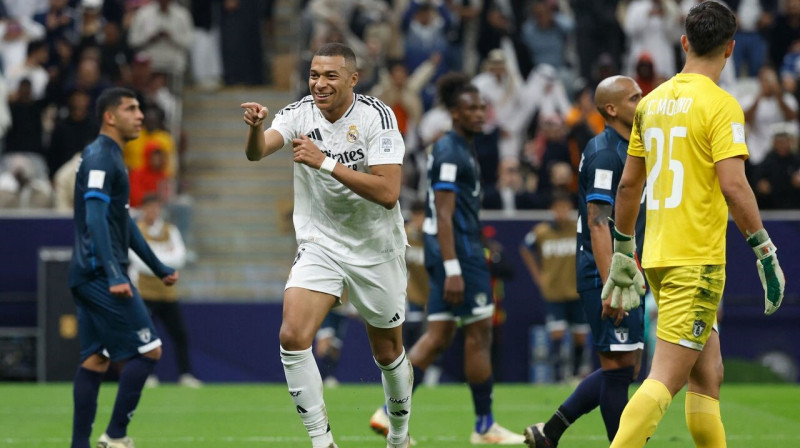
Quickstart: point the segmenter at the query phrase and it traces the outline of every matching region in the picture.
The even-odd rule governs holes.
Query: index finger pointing
[[[240,105],[241,108],[248,109],[254,109],[255,112],[259,112],[263,107],[263,106],[257,103],[253,102],[245,102]]]

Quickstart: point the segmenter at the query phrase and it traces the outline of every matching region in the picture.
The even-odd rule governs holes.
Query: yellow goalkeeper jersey
[[[749,157],[745,141],[744,116],[742,109],[736,100],[707,77],[699,74],[678,74],[651,92],[638,104],[628,151],[628,155],[645,158],[647,174],[646,193],[642,206],[646,206],[646,226],[642,265],[646,268],[671,266],[725,264],[725,240],[728,216],[728,208],[721,191],[715,168],[715,162],[732,157]]]

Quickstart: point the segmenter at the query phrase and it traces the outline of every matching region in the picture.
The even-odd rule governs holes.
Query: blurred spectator
[[[225,84],[230,85],[242,84],[249,85],[256,85],[264,83],[264,66],[261,29],[265,11],[264,7],[265,3],[259,0],[222,0],[223,8],[221,23],[221,38],[222,62]]]
[[[99,55],[93,51],[89,51],[84,53],[87,57],[82,57],[79,62],[73,78],[66,83],[66,91],[79,90],[86,92],[90,97],[90,110],[93,110],[97,99],[102,91],[111,86],[108,80],[104,78],[100,70]],[[92,47],[95,51],[97,47]]]
[[[110,22],[106,22],[103,26],[103,38],[100,44],[100,64],[101,72],[108,76],[111,81],[116,84],[125,85],[131,83],[131,65],[133,58],[132,53],[126,44],[123,38],[122,31],[116,23]]]
[[[480,16],[483,0],[455,0],[449,5],[456,22],[450,34],[449,45],[453,51],[451,53],[460,55],[458,59],[449,61],[448,65],[454,65],[456,69],[461,71],[469,76],[474,75],[478,67],[479,58],[477,47],[480,29]]]
[[[429,0],[411,0],[409,7],[404,15],[402,28],[405,33],[404,47],[405,51],[405,63],[408,70],[412,72],[434,54],[445,54],[448,47],[446,36],[449,29],[452,25],[452,18],[449,11],[445,5],[441,4],[437,7]],[[432,106],[435,98],[435,82],[438,77],[450,69],[444,62],[438,65],[436,72],[422,92],[423,107],[427,110]]]
[[[5,153],[5,136],[12,124],[11,119],[11,112],[9,106],[9,92],[6,81],[1,70],[0,73],[0,154]]]
[[[490,51],[496,48],[500,48],[503,38],[510,39],[513,45],[520,71],[526,75],[533,67],[528,49],[521,39],[520,30],[523,22],[527,16],[526,2],[507,0],[484,0],[480,20],[480,33],[478,43],[478,50],[481,57],[485,59]]]
[[[49,80],[49,73],[45,70],[44,65],[49,59],[49,53],[45,41],[32,41],[28,43],[27,56],[23,63],[15,67],[9,67],[7,71],[8,75],[8,86],[11,91],[16,91],[22,79],[30,80],[32,92],[32,96],[34,100],[39,100],[45,98],[45,93]]]
[[[498,171],[497,184],[486,186],[483,201],[483,209],[503,210],[507,214],[513,214],[515,210],[532,209],[540,209],[546,207],[547,201],[536,189],[535,177],[526,177],[522,175],[519,160],[507,158],[500,161]]]
[[[190,3],[194,26],[194,36],[191,49],[191,59],[193,80],[196,86],[205,90],[215,90],[220,87],[222,80],[222,67],[220,41],[220,28],[219,19],[215,19],[215,0],[195,0]]]
[[[775,0],[726,0],[731,9],[736,13],[738,27],[734,39],[736,43],[734,48],[733,59],[736,75],[742,76],[743,67],[747,68],[745,76],[752,77],[757,76],[761,67],[765,62],[767,50],[767,43],[763,35],[766,30],[772,25]],[[777,64],[781,61],[773,61]]]
[[[479,156],[479,161],[482,168],[481,174],[485,182],[493,184],[496,179],[497,163],[500,154],[509,155],[515,155],[519,153],[520,140],[513,133],[506,131],[505,126],[517,112],[517,103],[522,87],[522,78],[514,58],[513,48],[510,43],[503,43],[503,48],[494,49],[487,55],[482,72],[471,81],[477,88],[487,103],[486,120],[484,126],[484,133],[488,135],[498,134],[493,163],[488,163]]]
[[[179,376],[178,381],[179,385],[192,388],[201,388],[202,384],[192,373],[188,347],[188,338],[179,304],[178,289],[165,286],[161,278],[157,277],[135,252],[129,250],[131,278],[136,285],[150,312],[164,324],[174,344]],[[137,223],[142,235],[158,258],[176,269],[184,268],[186,261],[186,249],[180,233],[177,227],[163,219],[161,212],[162,206],[158,196],[148,194],[141,203],[142,214]],[[152,387],[158,384],[158,379],[154,374],[147,378],[147,386]]]
[[[5,152],[29,152],[44,155],[43,140],[43,127],[42,114],[46,105],[44,100],[34,100],[32,92],[32,85],[29,79],[22,79],[17,90],[9,95],[9,107],[11,115],[11,127],[5,137]]]
[[[539,178],[537,191],[542,194],[549,194],[553,187],[553,182],[550,176],[551,170],[555,164],[564,163],[573,168],[573,166],[566,138],[566,130],[562,119],[557,116],[544,116],[541,120],[541,131],[528,147],[527,158],[532,161],[534,166],[539,166]],[[570,177],[567,186],[572,182]],[[576,165],[573,171],[577,171]]]
[[[4,6],[8,17],[13,18],[18,18],[22,17],[32,19],[36,14],[47,11],[49,7],[49,0],[3,0]]]
[[[154,0],[140,8],[135,14],[129,30],[128,39],[129,44],[134,50],[143,52],[150,57],[153,71],[167,73],[172,77],[171,81],[182,77],[186,69],[188,53],[193,34],[193,25],[191,16],[188,9],[173,0]],[[259,45],[259,41],[252,41],[235,50],[240,52],[247,48]],[[248,67],[256,71],[257,67]]]
[[[157,141],[149,141],[145,147],[145,163],[142,167],[130,171],[129,175],[130,181],[130,207],[137,207],[142,206],[143,199],[148,195],[154,194],[167,199],[169,196],[168,186],[169,178],[167,172],[167,158],[166,151],[161,147]]]
[[[798,132],[796,123],[778,123],[771,127],[774,135],[772,149],[767,155],[763,162],[756,167],[755,182],[755,189],[760,207],[771,209],[793,209],[800,208],[800,155],[798,155]]]
[[[535,130],[542,117],[556,117],[561,121],[572,107],[567,97],[566,90],[563,84],[558,77],[555,68],[546,64],[541,64],[532,71],[523,87],[521,94],[517,97],[516,113],[506,122],[506,130],[511,134],[510,138],[518,139],[519,143],[525,141],[530,134],[536,136],[536,132],[528,132],[529,127]],[[501,159],[509,157],[518,157],[522,143],[514,146],[515,153],[503,151],[500,155]]]
[[[797,95],[800,91],[798,88],[798,82],[800,79],[800,38],[792,43],[782,62],[780,69],[780,76],[782,85],[785,91]]]
[[[47,45],[49,50],[54,53],[56,40],[61,39],[65,39],[73,44],[77,44],[79,39],[78,20],[78,14],[69,4],[68,0],[49,0],[49,7],[47,10],[34,15],[34,20],[45,28]]]
[[[76,173],[80,165],[83,147],[77,152],[65,163],[56,171],[53,177],[54,201],[54,206],[57,211],[69,212],[73,210],[74,206],[74,194]]]
[[[565,122],[567,129],[567,141],[570,157],[571,164],[577,168],[586,145],[591,138],[603,131],[605,126],[605,122],[602,116],[598,111],[594,102],[594,90],[587,86],[578,91],[575,104],[566,115]]]
[[[642,96],[645,96],[663,82],[664,78],[657,75],[654,68],[653,59],[648,52],[642,52],[637,61],[634,70],[634,75],[633,77],[642,90]]]
[[[670,77],[676,73],[675,48],[681,33],[680,12],[673,0],[633,0],[628,6],[625,17],[624,29],[630,43],[630,50],[628,54],[627,67],[628,72],[633,73],[636,63],[643,52],[649,53],[653,59],[654,70],[657,76]]]
[[[624,54],[624,34],[616,18],[616,11],[620,0],[569,0],[575,15],[576,47],[578,54],[580,70],[580,77],[592,81],[593,85],[608,76],[617,74]],[[600,70],[600,67],[609,67],[608,73],[594,73],[596,64]],[[598,64],[602,55],[603,59],[602,63]]]
[[[564,69],[566,64],[565,58],[567,42],[572,26],[568,19],[561,16],[556,16],[553,6],[549,0],[534,0],[531,4],[531,15],[522,26],[522,38],[530,52],[531,59],[534,66],[541,64],[548,64],[559,70]]]
[[[50,141],[50,146],[47,157],[49,171],[53,176],[59,168],[74,156],[76,152],[81,152],[85,146],[96,137],[98,129],[97,124],[89,107],[91,97],[85,92],[76,90],[70,93],[68,101],[68,115],[62,119],[57,120]]]
[[[147,148],[151,143],[155,143],[154,147],[160,148],[166,158],[167,165],[166,170],[171,176],[174,172],[174,167],[172,163],[175,156],[175,143],[173,138],[170,133],[165,130],[164,123],[164,112],[157,107],[151,106],[144,110],[143,128],[141,130],[138,138],[127,143],[123,149],[124,160],[127,167],[131,172],[138,170],[146,166],[147,154]]]
[[[783,13],[778,14],[775,20],[775,23],[771,30],[769,41],[769,54],[772,63],[776,65],[781,63],[788,52],[792,42],[800,39],[800,0],[785,0],[784,4]]]
[[[388,70],[382,68],[378,84],[372,88],[370,95],[377,97],[390,107],[396,116],[399,130],[404,137],[408,145],[413,146],[411,142],[415,141],[415,130],[420,121],[423,111],[423,107],[420,95],[422,89],[432,78],[441,59],[441,54],[435,53],[430,59],[420,64],[410,77],[403,61],[390,61]]]
[[[794,121],[797,117],[798,103],[794,96],[783,91],[776,74],[775,70],[768,66],[763,66],[759,73],[760,90],[741,101],[744,111],[746,123],[748,127],[747,144],[750,155],[749,162],[753,165],[759,164],[766,157],[771,145],[771,127],[775,122]]]
[[[4,156],[0,164],[0,208],[18,208],[22,209],[41,208],[49,208],[52,204],[52,189],[46,173],[46,169],[43,158],[38,154],[20,153]]]
[[[21,16],[12,16],[4,20],[0,20],[0,59],[5,70],[18,66],[24,63],[26,56],[29,42],[44,39],[45,37],[45,31],[44,27],[29,17]]]

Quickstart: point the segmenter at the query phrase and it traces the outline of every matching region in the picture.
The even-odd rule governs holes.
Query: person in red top
[[[132,170],[129,174],[130,186],[130,206],[135,207],[139,207],[144,197],[149,194],[157,194],[163,198],[168,187],[169,178],[167,169],[168,165],[166,154],[158,141],[151,141],[146,144],[145,149],[145,164],[140,168]]]

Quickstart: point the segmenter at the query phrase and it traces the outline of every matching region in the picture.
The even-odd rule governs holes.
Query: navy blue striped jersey
[[[101,134],[83,150],[76,178],[74,194],[74,227],[75,241],[69,275],[69,283],[71,287],[102,277],[108,277],[96,254],[95,248],[90,237],[86,221],[86,200],[103,200],[109,204],[107,219],[112,255],[123,270],[128,266],[128,250],[130,243],[129,190],[129,180],[121,149],[113,139]],[[116,277],[127,275],[124,271]]]
[[[474,145],[455,132],[450,131],[436,142],[428,159],[428,188],[426,204],[426,216],[422,231],[429,235],[436,235],[438,232],[434,193],[441,190],[452,191],[456,194],[456,205],[453,220],[453,227],[456,252],[459,259],[463,260],[478,255],[483,258],[479,217],[481,198],[480,170],[476,160]],[[442,262],[437,238],[431,238],[426,241],[435,241],[435,248],[426,243],[426,265]]]
[[[577,290],[580,292],[601,287],[602,283],[592,250],[591,236],[587,221],[587,202],[596,202],[608,204],[613,206],[627,155],[628,143],[617,131],[607,126],[604,131],[589,141],[583,153],[579,168],[579,179],[577,251],[576,256]],[[641,207],[636,225],[637,251],[640,257],[644,234],[645,214],[645,207]]]

